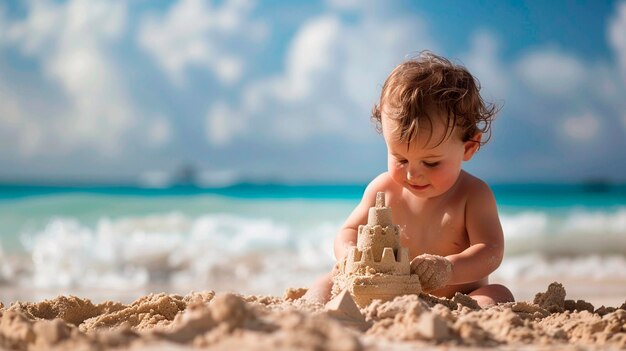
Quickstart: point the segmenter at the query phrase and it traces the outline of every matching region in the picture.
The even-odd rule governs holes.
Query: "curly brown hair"
[[[445,133],[439,143],[450,137],[457,127],[461,130],[460,136],[463,142],[471,140],[479,132],[487,134],[487,138],[479,142],[479,146],[487,142],[491,136],[491,123],[499,109],[495,104],[485,103],[479,93],[481,84],[463,66],[454,64],[447,59],[424,50],[415,58],[404,62],[396,67],[385,81],[378,104],[373,105],[372,118],[378,131],[382,132],[381,112],[384,108],[387,115],[397,121],[400,132],[400,141],[405,141],[409,143],[416,137],[421,124],[427,123],[430,128],[429,142],[432,135],[433,117],[428,112],[436,111],[447,117]]]

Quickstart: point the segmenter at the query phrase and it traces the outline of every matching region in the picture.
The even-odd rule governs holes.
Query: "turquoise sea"
[[[359,200],[366,185],[311,185],[240,184],[219,188],[201,188],[193,186],[177,186],[165,188],[145,188],[134,186],[104,186],[86,185],[62,186],[0,185],[0,289],[17,286],[29,289],[98,289],[105,288],[134,289],[157,284],[197,289],[220,286],[234,287],[243,292],[280,294],[288,286],[305,286],[333,265],[332,244],[337,229]],[[603,279],[616,276],[626,279],[626,185],[594,184],[493,184],[492,188],[495,192],[506,240],[506,259],[493,276],[503,280],[559,277]]]

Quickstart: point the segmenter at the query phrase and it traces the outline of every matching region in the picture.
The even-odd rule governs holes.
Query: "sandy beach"
[[[183,350],[187,349],[230,350],[236,349],[271,350],[402,350],[417,347],[432,349],[496,348],[501,349],[559,349],[580,347],[584,349],[622,349],[626,347],[626,300],[620,306],[598,306],[569,296],[561,283],[552,283],[530,301],[520,301],[481,309],[466,295],[458,294],[452,299],[443,299],[428,295],[405,295],[388,302],[377,301],[359,310],[350,298],[334,306],[309,303],[300,298],[305,289],[289,288],[282,297],[209,292],[190,292],[184,296],[164,293],[146,295],[129,304],[109,300],[95,304],[88,299],[72,296],[62,296],[38,302],[16,302],[0,310],[0,347],[11,350],[57,349],[112,349],[153,350],[160,349]]]

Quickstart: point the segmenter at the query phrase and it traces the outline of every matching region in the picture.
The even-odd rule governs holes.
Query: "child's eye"
[[[434,168],[438,166],[439,164],[439,162],[427,162],[423,161],[423,163],[426,167],[430,168]]]
[[[403,165],[407,163],[409,161],[402,159],[398,159],[397,162],[398,164]]]

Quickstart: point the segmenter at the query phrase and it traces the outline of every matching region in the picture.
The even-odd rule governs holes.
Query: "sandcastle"
[[[382,191],[376,194],[376,205],[369,209],[367,225],[360,225],[358,231],[357,246],[352,248],[344,260],[340,261],[337,268],[338,272],[333,278],[333,287],[332,294],[336,296],[344,290],[348,290],[359,307],[364,307],[368,305],[375,299],[386,301],[390,300],[397,296],[408,294],[418,294],[422,291],[418,276],[411,273],[409,254],[408,248],[400,247],[400,227],[392,223],[392,215],[391,208],[385,206],[385,195]]]

